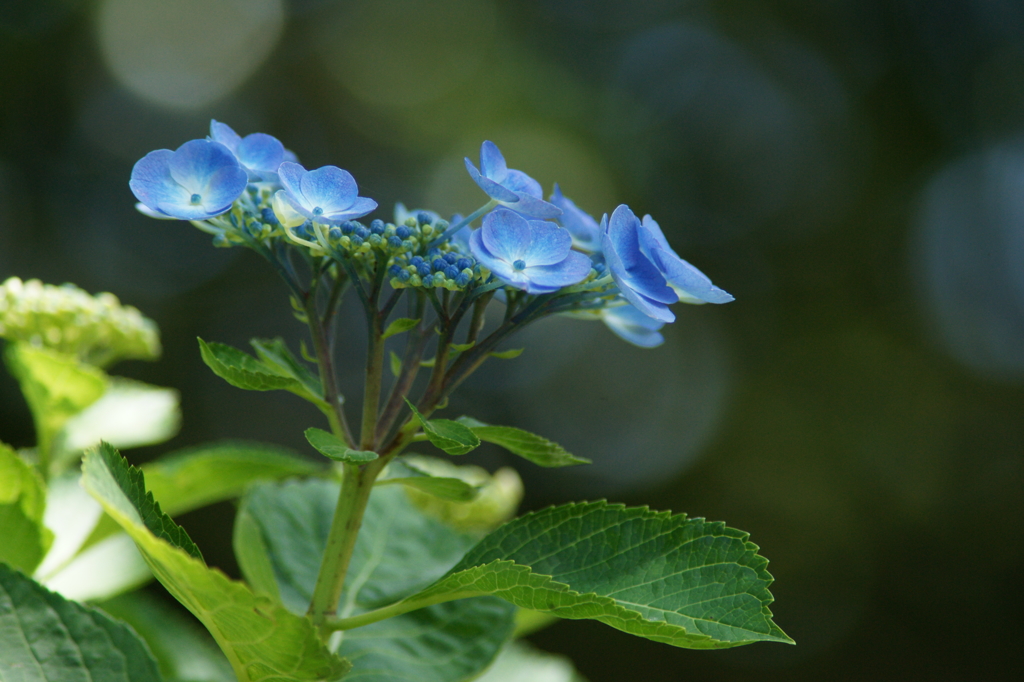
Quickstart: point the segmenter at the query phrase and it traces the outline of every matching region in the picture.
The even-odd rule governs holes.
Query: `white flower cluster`
[[[156,359],[161,350],[157,325],[133,307],[122,305],[115,295],[102,292],[94,296],[70,283],[58,286],[45,284],[36,279],[25,281],[12,276],[0,285],[0,336],[9,340],[29,343],[74,356],[89,364],[104,367],[122,359]]]

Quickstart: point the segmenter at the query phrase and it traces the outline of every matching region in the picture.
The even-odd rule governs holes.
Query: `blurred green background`
[[[350,170],[386,218],[394,201],[447,213],[471,211],[484,199],[461,165],[488,138],[549,190],[555,181],[586,211],[599,215],[624,202],[658,220],[676,249],[738,299],[727,306],[681,307],[662,348],[647,352],[625,345],[598,323],[548,319],[523,335],[524,356],[481,370],[448,410],[537,431],[594,460],[594,466],[552,473],[516,463],[527,484],[526,509],[576,499],[602,497],[718,519],[750,532],[771,562],[776,619],[799,646],[758,645],[719,652],[692,652],[641,641],[596,623],[562,622],[531,638],[542,648],[569,654],[592,682],[632,680],[1015,680],[1022,665],[1024,518],[1024,4],[1017,0],[832,0],[825,2],[548,0],[544,2],[369,0],[1,0],[0,5],[0,274],[113,292],[160,323],[166,352],[160,362],[121,364],[115,372],[181,390],[185,425],[172,443],[135,452],[138,460],[210,439],[248,437],[309,450],[300,435],[318,416],[286,395],[244,393],[222,383],[200,363],[195,336],[243,346],[250,336],[303,337],[274,274],[250,252],[211,249],[208,238],[185,223],[152,221],[136,213],[127,183],[132,164],[145,153],[206,135],[210,118],[279,137],[310,168],[332,163]],[[209,561],[236,575],[229,544],[232,506],[222,505],[183,519]],[[32,445],[31,421],[13,379],[0,375],[0,439],[18,446]],[[355,396],[362,350],[362,325],[350,306],[340,352],[352,358],[344,383]],[[473,459],[491,469],[508,462],[495,450]]]

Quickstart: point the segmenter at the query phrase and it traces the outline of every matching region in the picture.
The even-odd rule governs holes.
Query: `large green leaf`
[[[513,629],[513,607],[494,598],[478,598],[438,605],[344,633],[339,651],[355,665],[348,678],[369,682],[412,680],[419,682],[453,682],[470,679],[490,663]],[[355,615],[398,600],[426,586],[445,573],[472,544],[472,540],[417,512],[400,488],[375,489],[364,516],[339,607],[339,614]],[[339,490],[338,483],[324,480],[258,485],[243,500],[241,512],[259,525],[283,602],[296,613],[304,613],[310,601]],[[243,571],[249,577],[252,568],[240,560]]]
[[[23,343],[9,343],[5,350],[5,360],[12,374],[17,378],[34,419],[39,447],[48,449],[69,418],[80,412],[100,398],[107,389],[109,379],[105,373],[97,368],[82,363],[73,357]]]
[[[145,489],[142,473],[129,465],[113,448],[105,444],[86,454],[83,466],[83,482],[86,488],[134,540],[146,558],[158,580],[205,625],[229,660],[240,682],[287,682],[303,680],[338,680],[350,668],[348,662],[332,654],[322,645],[309,620],[293,614],[267,597],[255,594],[243,584],[230,580],[219,571],[206,566],[188,536],[165,514]]]
[[[130,625],[147,643],[155,658],[161,673],[168,682],[235,682],[235,677],[228,661],[207,633],[188,615],[144,591],[139,591],[102,602],[100,606],[105,612]]]
[[[540,436],[518,428],[489,425],[469,417],[464,416],[456,421],[468,427],[481,441],[493,443],[542,467],[559,467],[591,463],[588,459],[576,457],[557,444]]]
[[[0,682],[69,682],[79,680],[94,682],[160,682],[161,678],[157,665],[145,644],[129,627],[112,619],[101,611],[66,600],[0,562]]]
[[[523,608],[550,612],[565,619],[594,619],[638,636],[686,648],[723,648],[759,641],[793,642],[771,621],[769,584],[773,581],[766,569],[767,560],[757,554],[758,547],[747,540],[749,535],[718,522],[598,502],[563,505],[532,513],[508,523],[481,541],[443,579],[405,602],[408,609],[448,599],[487,594],[497,595]],[[401,612],[399,605],[388,612]]]
[[[45,490],[42,481],[34,469],[26,463],[9,447],[0,442],[0,562],[4,562],[27,573],[31,573],[39,565],[53,541],[53,533],[44,526]]]

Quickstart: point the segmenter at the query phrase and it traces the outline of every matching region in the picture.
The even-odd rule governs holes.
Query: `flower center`
[[[193,205],[198,205],[202,203],[202,199],[201,194],[195,193],[191,195],[190,202]]]
[[[513,268],[518,271],[522,271],[526,268],[526,264],[524,260],[519,259],[513,262]]]
[[[314,208],[312,212],[314,216],[319,216],[323,215],[324,211],[321,207],[318,206]]]

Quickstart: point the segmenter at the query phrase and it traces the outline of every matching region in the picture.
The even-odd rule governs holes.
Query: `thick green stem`
[[[367,353],[365,386],[364,387],[362,421],[360,435],[360,448],[364,450],[374,450],[376,443],[376,430],[382,382],[382,373],[384,361],[384,347],[379,319],[375,314],[370,321],[369,340],[369,347]]]
[[[382,467],[379,459],[364,465],[345,464],[342,485],[308,613],[316,627],[323,625],[327,619],[334,615],[342,593],[346,574],[353,552],[365,509],[377,475]]]

